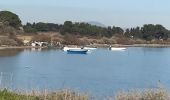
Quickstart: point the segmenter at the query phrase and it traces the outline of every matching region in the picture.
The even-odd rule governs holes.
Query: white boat
[[[111,47],[110,50],[115,51],[121,51],[126,50],[126,48],[120,47]]]
[[[98,48],[88,47],[83,47],[83,49],[90,50],[96,50]]]
[[[79,50],[83,48],[71,47],[64,47],[63,49],[64,51],[73,50]]]

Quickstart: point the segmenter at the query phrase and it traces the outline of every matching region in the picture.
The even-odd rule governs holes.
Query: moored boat
[[[90,50],[96,50],[98,48],[92,47],[83,47],[83,49]]]
[[[64,47],[63,50],[66,51],[74,49],[72,50],[79,50],[83,48],[71,47]]]
[[[120,47],[113,47],[109,48],[110,50],[115,51],[122,51],[126,50],[126,48]]]
[[[117,51],[118,49],[118,51],[121,50],[126,50],[126,48],[121,48],[115,47],[117,48],[113,47],[110,49],[113,50]]]
[[[69,53],[74,54],[85,54],[89,51],[85,49],[70,49],[66,51]]]

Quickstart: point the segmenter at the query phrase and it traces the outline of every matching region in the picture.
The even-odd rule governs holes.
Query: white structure
[[[30,45],[34,47],[38,46],[42,47],[43,45],[47,45],[49,43],[45,42],[35,42],[37,41],[34,42]]]

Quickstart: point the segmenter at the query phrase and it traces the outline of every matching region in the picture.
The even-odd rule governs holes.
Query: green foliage
[[[20,95],[17,94],[9,91],[7,91],[7,89],[2,90],[4,91],[0,91],[0,100],[41,100],[39,99],[35,96],[35,97],[32,96]]]
[[[73,25],[71,21],[68,21],[64,22],[64,24],[63,28],[64,32],[66,32],[71,33],[72,31],[72,29]]]
[[[129,29],[126,29],[125,36],[130,37],[138,38],[143,39],[149,41],[153,40],[154,39],[160,40],[161,39],[165,40],[169,38],[168,37],[170,33],[170,31],[169,31],[164,27],[162,25],[156,24],[158,25],[148,24],[144,24],[146,25],[142,25],[144,26],[140,28],[140,27],[133,28]]]
[[[32,24],[28,23],[23,27],[25,32],[28,33],[36,33],[37,31],[37,29],[32,27]]]
[[[15,28],[18,28],[23,25],[21,25],[21,21],[18,16],[18,15],[15,14],[11,12],[7,11],[0,11],[0,21],[2,24],[11,26]]]
[[[73,91],[69,90],[65,90],[57,92],[44,94],[45,93],[38,94],[40,95],[36,94],[33,90],[33,93],[29,94],[21,94],[13,92],[11,92],[6,89],[5,89],[1,91],[0,92],[0,100],[89,100],[89,96],[84,94],[82,95],[79,93],[77,93]]]
[[[24,25],[24,31],[27,33],[31,33],[42,32],[46,32],[53,31],[58,32],[60,28],[60,25],[51,23],[47,23],[39,22],[40,23],[36,23],[30,24],[32,23],[26,23],[28,24]]]
[[[142,35],[143,33],[143,38],[146,39],[150,39],[148,40],[155,39],[167,39],[168,37],[168,33],[169,33],[167,29],[166,29],[161,25],[146,24],[141,28]]]
[[[115,34],[123,34],[124,30],[119,27],[102,27],[91,25],[87,23],[77,23],[79,22],[74,23],[70,21],[65,21],[63,25],[61,25],[50,23],[41,23],[43,22],[36,23],[30,24],[32,23],[26,23],[28,24],[24,25],[24,31],[28,33],[35,32],[47,32],[51,31],[55,32],[59,32],[63,34],[67,34],[67,33],[76,35],[78,34],[84,36],[100,36],[111,37]]]
[[[101,27],[82,22],[80,23],[76,22],[74,23],[70,21],[65,21],[63,25],[61,25],[50,23],[41,23],[43,22],[37,23],[32,23],[34,24],[27,23],[24,27],[25,32],[31,33],[32,32],[48,32],[50,31],[59,32],[64,35],[67,34],[77,35],[86,36],[92,36],[103,37],[107,37],[109,38],[113,36],[120,35],[124,36],[128,38],[138,38],[143,40],[150,41],[154,39],[157,40],[167,40],[170,35],[170,31],[166,29],[166,28],[161,25],[157,24],[158,25],[148,24],[143,25],[145,26],[140,27],[130,28],[125,30],[125,33],[124,30],[120,27],[114,27],[116,26],[110,27],[112,26],[106,27]]]
[[[82,23],[84,22],[80,23],[76,22],[77,23],[73,23],[70,21],[66,21],[64,24],[62,31],[63,30],[62,32],[74,34],[79,34],[85,36],[100,36],[104,37],[103,36],[107,37],[111,37],[115,34],[123,34],[123,29],[122,29],[119,27],[111,27],[105,28],[107,27],[101,27],[93,25],[91,25],[87,23]]]

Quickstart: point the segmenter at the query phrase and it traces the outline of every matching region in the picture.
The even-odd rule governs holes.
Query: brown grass
[[[110,99],[111,100],[170,100],[170,94],[167,90],[162,88],[157,88],[159,89],[149,89],[141,91],[142,90],[134,90],[126,92],[122,91],[124,92],[119,92],[115,97]]]

